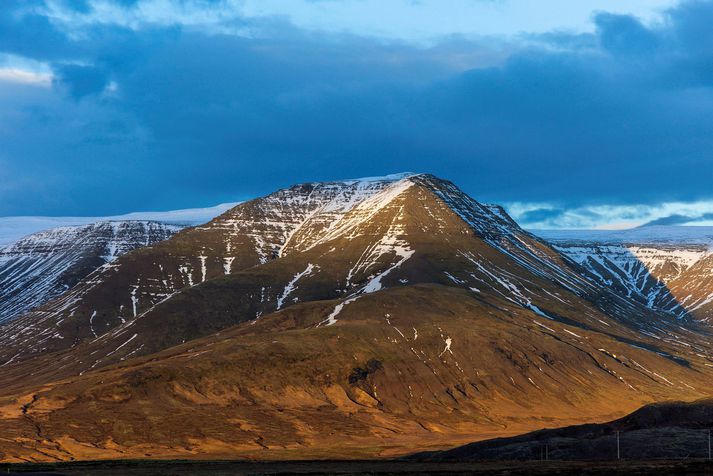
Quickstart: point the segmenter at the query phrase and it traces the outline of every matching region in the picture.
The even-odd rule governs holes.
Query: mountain
[[[437,461],[528,460],[545,459],[545,453],[550,460],[583,460],[588,461],[617,459],[617,433],[619,433],[619,455],[622,459],[635,460],[710,458],[709,437],[710,429],[713,425],[713,400],[705,399],[689,403],[681,402],[669,402],[648,405],[620,419],[606,423],[582,425],[539,431],[515,437],[483,441],[444,451],[413,455],[410,459]]]
[[[204,225],[189,229],[177,234],[171,240],[121,258],[81,282],[69,293],[17,321],[6,329],[0,340],[6,347],[0,355],[19,358],[28,353],[65,348],[78,340],[94,338],[135,318],[183,289],[191,288],[203,282],[269,262],[285,254],[287,248],[313,238],[338,222],[350,209],[399,182],[400,176],[331,183],[301,184],[237,206]],[[273,295],[253,305],[276,307],[277,297]],[[44,338],[36,339],[36,327],[44,327]],[[197,337],[193,334],[184,336],[174,333],[173,338]],[[249,317],[255,317],[256,310]]]
[[[587,269],[600,284],[614,288],[628,299],[635,300],[658,312],[668,313],[679,318],[689,316],[703,322],[710,320],[713,314],[713,227],[655,226],[649,226],[628,230],[613,231],[569,230],[560,231],[556,230],[534,232],[550,241],[557,250]]]
[[[113,261],[118,256],[128,251],[164,240],[177,231],[187,226],[203,224],[236,204],[232,203],[213,207],[157,212],[136,212],[114,217],[95,218],[89,217],[0,217],[0,322],[7,321],[42,305],[71,288],[98,268]]]
[[[74,226],[89,225],[93,223],[109,221],[150,221],[159,222],[171,225],[192,226],[208,222],[213,218],[238,204],[236,203],[227,203],[212,207],[177,210],[158,212],[134,212],[122,215],[101,217],[61,217],[27,216],[0,217],[0,247],[5,247],[28,235],[55,228]]]
[[[7,321],[24,313],[66,292],[96,269],[115,260],[119,256],[129,251],[167,239],[182,227],[147,221],[110,221],[81,226],[60,227],[32,234],[12,244],[0,249],[0,322]]]
[[[609,420],[649,403],[673,398],[691,400],[710,395],[713,370],[709,328],[692,319],[661,312],[601,284],[593,273],[517,225],[499,206],[478,203],[450,182],[425,174],[402,174],[378,178],[302,184],[238,205],[205,225],[180,231],[165,241],[127,253],[96,271],[59,298],[0,327],[0,451],[4,460],[53,460],[105,458],[341,458],[397,455],[554,426]]]

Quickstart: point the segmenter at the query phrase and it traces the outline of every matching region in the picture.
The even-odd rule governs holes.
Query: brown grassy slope
[[[508,303],[483,301],[477,293],[435,285],[416,285],[369,294],[345,306],[332,327],[314,326],[337,302],[303,303],[250,323],[149,356],[43,386],[33,387],[0,399],[0,450],[4,460],[30,460],[114,458],[286,458],[383,456],[444,447],[468,441],[581,422],[609,420],[649,402],[673,398],[692,400],[710,393],[710,372],[702,359],[690,358],[689,366],[627,344],[604,334],[550,321]]]

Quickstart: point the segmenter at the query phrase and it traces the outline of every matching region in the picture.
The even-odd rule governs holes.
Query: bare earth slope
[[[648,403],[672,398],[690,400],[710,395],[713,364],[706,328],[624,297],[599,284],[589,272],[517,226],[499,207],[481,205],[449,183],[426,174],[297,186],[239,206],[204,227],[183,232],[158,245],[124,255],[114,268],[93,275],[74,292],[6,327],[0,352],[6,364],[0,370],[0,451],[4,460],[57,460],[104,458],[256,458],[365,457],[396,455],[548,427],[611,419]]]

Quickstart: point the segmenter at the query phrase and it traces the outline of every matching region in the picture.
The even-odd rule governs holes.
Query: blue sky
[[[0,8],[0,215],[114,215],[131,211],[198,207],[253,197],[296,182],[377,175],[406,170],[430,172],[452,180],[477,199],[506,204],[516,218],[531,227],[627,226],[667,217],[679,223],[713,218],[713,29],[713,1],[621,0],[580,1],[466,0],[4,0]]]

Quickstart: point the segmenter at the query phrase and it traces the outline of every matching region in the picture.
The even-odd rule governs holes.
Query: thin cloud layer
[[[506,209],[522,226],[531,229],[623,229],[642,226],[673,225],[709,225],[713,220],[713,200],[693,202],[668,202],[656,204],[601,205],[571,207],[567,208],[555,205],[543,203],[505,203]]]
[[[382,174],[404,170],[428,171],[455,181],[476,198],[490,202],[557,203],[542,210],[529,210],[528,222],[556,222],[552,210],[589,210],[600,205],[654,207],[662,203],[686,203],[712,199],[713,151],[713,48],[713,1],[687,1],[667,12],[663,21],[649,26],[630,16],[601,13],[594,17],[595,33],[523,35],[514,39],[449,37],[428,47],[351,35],[300,30],[283,18],[248,18],[220,15],[225,2],[169,2],[194,22],[166,23],[165,12],[149,11],[139,2],[54,2],[10,0],[0,13],[0,53],[47,69],[43,84],[0,79],[0,215],[31,214],[91,215],[121,213],[134,209],[191,207],[247,198],[298,181]]]

